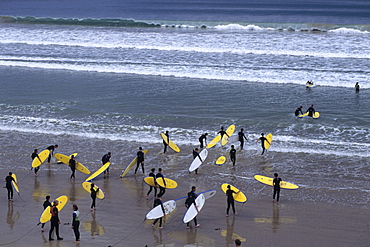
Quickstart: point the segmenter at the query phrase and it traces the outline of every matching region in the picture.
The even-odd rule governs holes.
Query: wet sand
[[[11,169],[18,177],[21,192],[20,197],[15,194],[13,203],[6,202],[6,188],[0,202],[0,214],[2,218],[0,233],[0,245],[9,246],[185,246],[234,246],[233,242],[237,237],[243,241],[241,246],[368,246],[370,239],[370,211],[366,208],[319,202],[308,202],[290,198],[289,194],[293,195],[294,191],[282,191],[280,204],[272,203],[271,197],[272,189],[262,185],[251,179],[245,180],[236,178],[232,179],[233,184],[243,190],[248,197],[248,202],[244,204],[236,203],[237,216],[225,217],[226,199],[220,188],[221,181],[226,179],[220,175],[219,167],[208,165],[199,169],[199,174],[187,174],[183,156],[191,160],[191,155],[169,151],[166,155],[161,154],[161,145],[154,145],[146,159],[146,173],[152,167],[163,167],[165,176],[177,180],[179,187],[173,190],[167,190],[163,198],[165,201],[185,196],[193,185],[197,186],[197,192],[213,189],[217,190],[216,195],[207,201],[197,218],[201,226],[187,230],[181,220],[186,208],[180,207],[166,217],[163,230],[151,228],[152,221],[144,221],[146,213],[152,208],[153,198],[145,199],[148,187],[143,181],[143,176],[140,171],[137,177],[133,177],[133,170],[123,179],[119,178],[123,167],[130,161],[130,157],[120,156],[118,150],[123,148],[123,144],[114,145],[110,175],[107,179],[102,175],[93,181],[105,191],[106,199],[97,201],[97,211],[90,212],[91,197],[80,185],[87,176],[76,171],[76,181],[69,182],[70,170],[65,164],[42,165],[38,177],[34,176],[28,165],[24,165],[29,158],[30,153],[24,154],[23,150],[32,150],[26,140],[23,146],[7,146],[2,156],[2,163],[8,155],[13,154],[11,161],[14,165]],[[37,225],[39,217],[43,210],[42,204],[46,195],[51,195],[52,199],[64,194],[69,197],[69,202],[60,213],[60,234],[65,240],[47,242],[50,223],[46,224],[44,234]],[[81,215],[81,243],[74,244],[74,235],[71,226],[73,202],[78,205]],[[95,163],[94,167],[88,166],[93,173],[100,165],[99,161],[107,146],[102,146],[98,154],[85,151],[76,159],[86,164]],[[231,169],[227,163],[222,169],[237,173],[238,167]],[[71,148],[64,148],[60,146],[60,150],[55,151],[68,154]],[[208,159],[213,159],[218,155],[212,150]],[[2,168],[3,178],[7,175],[9,169]],[[87,144],[88,145],[99,147],[98,142]],[[236,163],[247,162],[241,158]],[[137,147],[133,144],[125,149]],[[179,147],[183,149],[191,149],[191,147]]]

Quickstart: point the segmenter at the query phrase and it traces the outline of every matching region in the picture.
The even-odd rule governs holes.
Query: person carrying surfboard
[[[41,164],[42,162],[39,156],[38,155],[38,149],[34,149],[34,151],[31,155],[32,162],[35,158],[38,158]],[[34,172],[35,176],[38,176],[37,173],[40,167],[40,166],[36,167],[35,166]],[[32,166],[31,169],[32,171]]]
[[[51,207],[52,205],[50,201],[50,195],[47,195],[45,198],[45,200],[43,204],[44,210],[48,207],[50,206]],[[41,232],[44,232],[44,229],[45,223],[42,223],[41,228]]]
[[[107,163],[108,162],[110,162],[111,154],[111,152],[106,153],[108,154],[103,155],[102,159],[102,163],[103,165]],[[109,174],[109,166],[104,172],[104,174]]]
[[[304,107],[301,106],[299,107],[295,110],[295,116],[303,115],[302,108]]]
[[[242,127],[239,133],[238,131],[238,139],[240,143],[240,149],[243,149],[244,143],[244,138],[247,142],[248,140],[244,133],[244,129]]]
[[[96,210],[96,200],[97,194],[100,189],[101,188],[97,188],[96,191],[94,187],[96,185],[93,183],[91,183],[91,189],[90,187],[91,196],[92,200],[91,209],[90,208],[91,211]]]
[[[199,211],[197,207],[195,199],[196,199],[197,195],[195,192],[196,191],[196,187],[194,186],[192,186],[191,191],[187,193],[188,197],[185,202],[185,207],[188,208],[194,203],[195,208],[199,214]],[[201,225],[199,223],[198,225],[197,218],[195,217],[193,218],[195,225],[196,229],[197,228]],[[188,222],[186,228],[188,229],[190,228],[189,223],[191,222]]]
[[[159,221],[159,229],[163,229],[162,224],[162,219],[165,215],[166,216],[165,210],[163,204],[162,199],[159,195],[154,201],[153,206],[153,208],[158,207],[156,206],[161,205],[161,208],[163,212],[164,216],[159,218],[155,219],[152,225],[153,230],[155,228],[155,224]]]
[[[163,140],[164,150],[164,155],[166,153],[168,144],[166,143],[169,143],[169,131],[167,131],[166,130],[165,135],[167,138],[167,142],[164,141],[166,140]]]
[[[154,187],[154,197],[158,196],[157,195],[157,188],[158,187],[149,185],[150,188],[148,192],[147,193],[146,198],[148,201],[148,197],[151,192],[153,189]],[[156,179],[155,168],[152,168],[151,171],[148,176],[151,177],[153,177],[154,183],[156,186]]]
[[[159,167],[158,172],[156,175],[156,179],[161,178],[163,179],[163,182],[164,186],[166,186],[166,181],[165,183],[164,175],[162,173],[162,168],[160,168]],[[158,197],[162,197],[164,195],[165,191],[165,188],[166,187],[159,186],[160,192],[159,190]]]
[[[53,241],[54,240],[52,237],[52,235],[55,227],[55,231],[57,236],[57,240],[62,240],[64,239],[60,237],[59,232],[59,224],[61,223],[58,216],[59,212],[57,206],[59,204],[58,200],[56,200],[53,202],[53,206],[50,208],[50,212],[52,216],[50,222],[51,222],[51,226],[49,232],[49,241]]]
[[[261,155],[263,155],[266,149],[264,144],[265,140],[267,143],[271,143],[264,137],[264,133],[261,133],[261,137],[257,139],[256,143],[259,141],[261,141],[262,152]]]
[[[196,149],[193,149],[193,154],[192,152],[193,156],[193,159],[197,158],[198,156],[200,160],[203,164],[203,161],[200,155],[199,156],[199,152],[198,148],[194,148]],[[199,168],[195,169],[195,174],[197,174],[198,169]],[[190,170],[189,173],[190,175]]]
[[[236,148],[235,150],[234,145],[231,145],[231,148],[229,152],[231,163],[232,161],[233,166],[235,166],[236,158]]]
[[[5,186],[7,189],[8,201],[13,201],[13,194],[14,194],[13,192],[12,181],[16,182],[15,181],[15,180],[13,176],[12,177],[12,172],[9,172],[9,175],[5,178],[4,182],[6,182],[6,186]]]
[[[71,177],[70,175],[70,180],[75,179],[75,173],[76,167],[76,163],[79,163],[75,160],[74,159],[74,155],[71,155],[71,157],[69,161],[69,166],[72,172]]]
[[[227,204],[226,217],[230,216],[229,215],[229,210],[231,205],[234,215],[238,214],[235,211],[234,199],[233,194],[237,194],[241,191],[236,192],[233,190],[232,190],[230,185],[228,185],[227,188],[227,190],[225,194],[226,194],[227,200]]]
[[[221,130],[218,132],[216,133],[221,135],[221,140],[222,140],[224,135],[228,136],[226,137],[231,137],[225,132],[227,131],[225,131],[223,126],[221,126]]]
[[[279,176],[278,178],[278,173],[274,173],[273,186],[274,190],[273,191],[273,202],[275,202],[275,195],[276,197],[276,202],[279,203],[280,193],[280,183],[282,180]]]
[[[307,110],[306,112],[308,112],[308,116],[313,117],[315,113],[315,108],[314,110],[313,105],[311,105]]]
[[[48,158],[48,162],[47,160],[48,164],[50,164],[51,158],[54,154],[55,147],[56,148],[58,148],[58,145],[56,144],[54,145],[52,145],[46,148],[46,149],[50,151],[49,157]]]
[[[206,133],[204,134],[199,137],[200,147],[201,149],[204,148],[205,145],[206,147],[207,143],[207,139],[208,133]]]
[[[141,164],[143,174],[145,174],[144,167],[144,157],[145,155],[143,151],[142,152],[142,147],[139,147],[139,151],[137,153],[137,164],[134,174],[135,177],[136,175],[136,174],[140,164]]]

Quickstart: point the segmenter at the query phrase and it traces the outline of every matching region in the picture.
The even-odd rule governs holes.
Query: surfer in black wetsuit
[[[315,113],[315,108],[314,110],[313,105],[311,105],[307,110],[306,112],[308,112],[308,116],[313,117]]]
[[[226,192],[227,200],[227,204],[226,217],[230,216],[229,215],[229,210],[231,205],[234,215],[238,214],[235,211],[234,199],[233,194],[237,194],[241,191],[236,192],[233,190],[232,190],[230,185],[228,185],[227,188]]]
[[[44,211],[47,207],[51,206],[49,207],[53,206],[52,205],[50,201],[50,195],[47,195],[45,199],[46,199],[43,204]],[[41,228],[41,232],[44,232],[44,229],[45,223],[42,223]]]
[[[231,148],[229,152],[230,158],[232,162],[233,166],[235,166],[236,158],[236,148],[235,150],[234,145],[231,145]]]
[[[59,212],[57,206],[59,204],[57,200],[56,199],[53,203],[53,206],[50,208],[50,212],[52,216],[50,222],[51,222],[51,226],[49,232],[49,241],[53,241],[54,240],[52,237],[53,232],[54,228],[57,236],[57,240],[62,240],[64,239],[59,236],[59,227],[60,221],[58,216]]]
[[[276,202],[279,203],[280,191],[280,183],[282,180],[279,176],[278,178],[278,173],[274,173],[273,185],[274,189],[273,194],[273,202],[275,202],[275,195],[276,197]]]
[[[91,183],[90,191],[92,200],[91,209],[90,209],[91,211],[96,210],[96,200],[97,194],[99,190],[99,188],[95,190],[94,185],[95,187],[94,183]]]
[[[229,136],[227,137],[231,137],[225,132],[227,131],[224,131],[224,127],[222,125],[221,130],[216,134],[220,134],[221,136],[221,140],[222,140],[224,135]]]
[[[166,131],[165,134],[167,138],[167,142],[167,143],[165,141],[163,140],[164,149],[164,153],[166,153],[168,144],[167,145],[168,142],[169,144],[169,131]]]
[[[148,192],[147,193],[146,198],[148,201],[148,197],[151,192],[153,189],[154,188],[154,197],[158,196],[157,195],[157,188],[158,187],[154,186],[155,187],[149,185],[150,188]],[[153,177],[154,183],[156,186],[156,179],[155,168],[152,168],[150,174],[149,172],[149,177]]]
[[[8,177],[7,175],[4,181],[6,182],[6,186],[5,186],[7,189],[8,201],[13,201],[13,192],[12,181],[14,181],[15,183],[15,181],[12,175],[12,171],[11,173],[10,171]]]
[[[261,133],[261,137],[258,139],[257,139],[256,143],[259,141],[261,141],[262,152],[261,155],[263,155],[266,149],[265,148],[264,141],[267,141],[269,144],[269,141],[264,137],[264,133]]]
[[[302,108],[304,107],[301,106],[299,107],[295,110],[295,116],[303,115]]]
[[[138,169],[140,164],[141,164],[143,174],[145,174],[144,169],[144,152],[142,151],[142,147],[139,147],[139,151],[137,153],[137,166],[134,173],[134,176],[136,176],[136,173]]]
[[[356,82],[355,86],[355,90],[357,94],[360,90],[360,86],[358,82]]]
[[[71,177],[70,175],[70,179],[71,181],[73,177],[74,180],[75,178],[76,162],[78,161],[74,160],[74,155],[71,155],[71,157],[69,161],[69,166],[72,172]]]
[[[102,159],[102,163],[103,165],[107,163],[108,162],[110,162],[111,154],[111,152],[109,152],[103,156]],[[104,172],[105,175],[106,173],[109,174],[109,166]]]
[[[194,186],[192,186],[192,188],[190,192],[188,193],[188,197],[185,202],[185,207],[188,208],[194,203],[194,205],[196,209],[198,212],[199,213],[196,203],[195,198],[196,200],[197,194],[194,192],[196,191],[196,187]],[[197,219],[196,217],[193,218],[195,225],[196,228],[200,226],[200,224],[198,224]],[[190,222],[188,222],[187,225],[187,229],[191,228],[189,226],[189,224]]]
[[[199,152],[198,148],[194,148],[196,149],[193,149],[192,155],[193,153],[193,159],[196,159],[198,156],[200,160],[203,164],[203,161],[200,155],[199,156]],[[195,174],[197,174],[198,169],[199,168],[195,169]]]
[[[205,145],[206,147],[207,143],[207,139],[208,133],[206,133],[204,134],[199,137],[200,147],[200,148],[204,148]]]
[[[36,157],[39,159],[40,163],[42,163],[42,162],[38,155],[38,149],[34,149],[34,151],[31,155],[32,162]],[[40,167],[40,166],[36,167],[35,166],[34,173],[36,177],[37,175],[37,173]]]
[[[240,149],[243,149],[244,143],[244,138],[247,142],[248,140],[245,135],[244,133],[244,129],[242,127],[239,133],[238,131],[238,139],[240,143]]]
[[[50,163],[52,155],[53,156],[55,148],[58,148],[58,145],[56,144],[54,145],[52,145],[46,148],[47,149],[50,151],[49,158],[48,156],[48,161],[47,161],[49,165]]]
[[[159,205],[161,205],[161,206],[164,216],[166,216],[165,210],[162,202],[161,197],[158,197],[154,200],[153,207],[154,208]],[[152,225],[152,228],[154,228],[156,223],[159,221],[159,229],[163,229],[162,224],[162,218],[164,217],[160,217],[160,218],[155,219]]]
[[[166,181],[165,183],[164,175],[162,173],[162,168],[160,168],[159,167],[158,172],[156,175],[156,179],[161,178],[163,179],[163,182],[164,186],[166,186]],[[162,197],[164,195],[165,191],[165,188],[166,187],[159,186],[160,192],[159,190],[158,197]]]

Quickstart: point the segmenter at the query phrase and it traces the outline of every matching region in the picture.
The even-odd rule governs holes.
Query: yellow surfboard
[[[52,215],[50,211],[50,206],[48,206],[43,212],[40,218],[40,223],[44,223],[48,222],[51,218]],[[57,206],[59,213],[62,210],[68,201],[68,197],[64,195],[62,196],[61,196],[56,199],[59,203]]]
[[[216,160],[215,164],[220,166],[224,164],[226,161],[226,157],[225,156],[221,156]]]
[[[264,184],[271,186],[273,186],[273,178],[260,175],[255,175],[254,178],[258,181]],[[282,181],[280,183],[280,188],[287,189],[293,189],[291,190],[297,189],[300,187],[296,185],[288,182]]]
[[[136,156],[126,167],[122,172],[123,173],[119,176],[122,178],[131,170],[133,166],[137,164],[138,157]],[[148,149],[147,149],[143,151],[144,155],[148,152]]]
[[[180,148],[174,143],[173,143],[171,139],[168,139],[166,135],[164,133],[160,133],[160,134],[162,138],[169,147],[176,152],[180,152]]]
[[[17,183],[17,178],[15,174],[13,172],[12,177],[14,178],[14,182],[13,180],[12,183],[14,188],[17,192],[17,193],[21,192],[19,191],[19,187]]]
[[[69,166],[69,162],[71,158],[70,157],[63,154],[57,153],[55,153],[54,156],[60,161],[68,166]],[[76,170],[77,170],[85,174],[90,174],[91,172],[82,164],[76,160]]]
[[[226,133],[228,135],[224,135],[221,142],[222,146],[226,145],[228,142],[228,138],[232,136],[235,131],[235,125],[231,125],[227,128]]]
[[[79,153],[74,153],[70,155],[68,157],[72,158],[70,157],[73,155],[75,159],[76,157],[78,154]],[[64,162],[58,161],[57,164],[61,164]]]
[[[320,117],[320,113],[316,111],[315,112],[313,116],[311,117],[316,119]],[[308,116],[308,112],[307,112],[303,114],[298,116],[300,118]]]
[[[85,181],[89,181],[95,178],[105,171],[110,165],[110,162],[105,163],[103,166],[102,166],[95,172],[86,179]]]
[[[233,196],[234,200],[241,203],[245,203],[247,201],[247,197],[245,196],[243,192],[242,192],[238,189],[235,187],[231,185],[230,186],[232,191],[233,189],[236,192],[240,191],[239,193],[235,194],[233,194]],[[229,184],[225,183],[220,186],[225,194],[228,188],[227,187]]]
[[[177,182],[173,180],[166,178],[164,178],[166,184],[165,186],[162,178],[157,178],[156,181],[159,186],[165,188],[169,189],[173,189],[177,187]]]
[[[33,160],[32,165],[33,168],[40,166],[49,156],[50,155],[50,151],[46,149],[47,150],[45,150],[38,154],[38,155],[40,159],[40,160],[37,157]],[[41,160],[41,162],[39,161]]]
[[[96,193],[96,197],[99,199],[104,199],[105,197],[104,193],[98,186],[94,184],[94,188],[95,190],[99,189],[100,190]],[[82,186],[85,190],[91,194],[91,184],[93,183],[89,182],[84,182],[83,181]]]
[[[265,141],[264,140],[264,145],[266,150],[269,149],[272,142],[273,135],[270,133],[265,137],[268,141],[269,142]]]
[[[154,177],[150,176],[144,178],[144,182],[150,186],[157,187],[157,186],[154,181]]]
[[[217,135],[216,137],[207,144],[206,148],[211,148],[215,146],[221,139],[221,135]]]

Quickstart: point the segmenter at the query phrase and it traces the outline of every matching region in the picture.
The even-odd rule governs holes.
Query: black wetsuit
[[[73,218],[72,222],[73,230],[75,235],[76,241],[80,241],[80,235],[79,228],[80,224],[79,215],[79,211],[74,211],[73,214]]]
[[[48,207],[50,206],[51,208],[52,205],[50,201],[46,200],[45,200],[43,204],[44,210]],[[41,228],[44,228],[45,224],[46,223],[42,223]]]
[[[70,175],[70,179],[75,178],[76,162],[74,159],[70,159],[69,161],[69,165],[72,172],[71,177]]]
[[[230,149],[229,155],[230,153],[230,158],[233,164],[233,166],[235,166],[236,158],[236,150],[237,149],[234,148]]]
[[[165,188],[160,186],[159,185],[160,192],[159,190],[158,197],[162,197],[163,196],[165,192]],[[160,178],[160,176],[163,180],[164,185],[166,185],[163,174],[161,173],[157,173],[156,175],[156,179]]]
[[[154,197],[158,196],[157,195],[157,187],[155,187],[149,185],[150,188],[148,192],[147,191],[147,196],[149,196],[149,195],[153,189],[154,188]],[[152,171],[150,174],[149,172],[149,177],[153,177],[155,185],[156,183],[156,176]]]
[[[221,130],[216,134],[220,134],[221,135],[221,139],[222,141],[223,137],[226,133],[226,131],[222,130]]]
[[[309,107],[306,112],[308,112],[308,116],[313,117],[313,116],[315,113],[315,109],[313,107]]]
[[[186,208],[189,208],[190,207],[193,202],[195,206],[196,204],[195,200],[197,196],[195,192],[191,191],[188,194],[188,198],[186,199],[185,204]],[[195,217],[193,218],[195,225],[197,225],[197,218]],[[187,225],[187,227],[189,227],[189,223],[191,222],[188,222]]]
[[[50,163],[52,155],[55,149],[55,145],[54,147],[53,145],[46,148],[50,151],[49,157],[48,155],[48,163]]]
[[[7,191],[8,193],[8,200],[12,200],[13,198],[13,192],[12,181],[15,181],[13,177],[10,175],[8,175],[5,179]]]
[[[200,161],[203,162],[199,154],[199,152],[197,152],[197,151],[193,149],[193,159],[196,159],[194,158],[199,157]],[[195,169],[195,174],[197,174],[198,169],[199,168]]]
[[[263,150],[261,154],[264,154],[265,150],[265,143],[264,145],[265,140],[268,140],[263,136],[262,135],[259,139],[261,142],[261,146]]]
[[[144,152],[140,150],[140,151],[137,152],[137,166],[134,173],[136,174],[136,173],[138,169],[140,164],[141,164],[143,174],[145,173],[144,168]]]
[[[238,139],[240,143],[240,148],[243,149],[244,143],[244,139],[247,139],[245,136],[244,132],[240,131],[239,133],[238,131]]]
[[[62,239],[59,235],[59,223],[60,221],[58,215],[58,208],[55,206],[54,206],[50,208],[50,211],[52,215],[50,222],[51,220],[51,226],[49,232],[49,240],[53,240],[52,238],[52,234],[55,227],[56,236],[57,234],[57,239],[61,240]]]
[[[163,204],[161,200],[157,198],[157,199],[154,200],[153,207],[154,208],[159,205],[161,205],[162,210],[165,215],[165,210]],[[162,227],[162,218],[164,217],[160,217],[160,218],[155,219],[153,223],[154,226],[158,221],[159,219],[159,227]]]
[[[31,156],[32,162],[35,158],[39,158],[38,154],[34,152],[34,153],[31,154]],[[40,167],[40,166],[36,167],[35,166],[34,172],[36,175],[38,171]]]
[[[168,144],[163,140],[164,149],[164,153],[166,153]],[[167,142],[169,142],[169,134],[165,134],[167,138]]]
[[[96,200],[98,190],[99,192],[99,187],[96,191],[95,188],[91,187],[93,188],[90,188],[91,196],[92,200],[91,209],[96,207]]]
[[[295,116],[302,115],[303,115],[302,109],[301,108],[297,108],[295,112]]]
[[[208,137],[204,134],[200,136],[199,139],[200,144],[200,148],[204,148],[204,144],[207,138]]]
[[[273,200],[275,200],[275,195],[276,197],[276,201],[279,202],[280,192],[280,182],[282,181],[281,178],[277,177],[279,178],[274,178],[273,181],[274,192],[273,193]]]
[[[233,190],[229,189],[228,188],[226,192],[227,196],[227,208],[226,213],[228,216],[230,207],[231,205],[234,215],[235,213],[235,208],[233,195],[235,192],[235,194],[237,193]]]
[[[103,165],[110,161],[110,155],[109,154],[105,154],[102,158],[102,163]],[[105,175],[108,171],[109,174],[109,166],[104,172]]]

